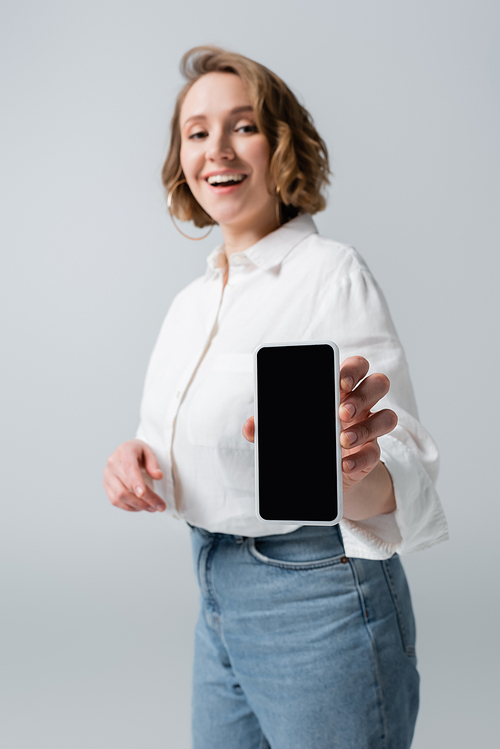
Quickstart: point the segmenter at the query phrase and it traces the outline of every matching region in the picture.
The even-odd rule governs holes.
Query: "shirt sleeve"
[[[345,274],[337,297],[335,329],[339,330],[339,345],[341,362],[349,356],[360,355],[366,358],[370,364],[368,373],[381,372],[387,375],[391,383],[389,393],[377,403],[372,413],[390,407],[398,416],[398,424],[394,430],[378,439],[381,457],[392,478],[397,508],[393,513],[381,515],[362,521],[342,520],[351,554],[361,553],[365,556],[396,553],[403,554],[426,548],[449,538],[447,524],[435,486],[439,470],[439,455],[436,443],[420,422],[407,362],[383,293],[363,260],[353,248],[349,248],[353,262],[349,273]]]

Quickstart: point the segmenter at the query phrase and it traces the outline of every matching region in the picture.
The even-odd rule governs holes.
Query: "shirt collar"
[[[317,233],[317,228],[310,213],[303,213],[292,219],[277,229],[267,235],[250,247],[236,254],[246,256],[250,261],[263,270],[268,270],[280,264],[284,258],[298,243],[311,234]],[[219,267],[225,266],[226,258],[223,245],[218,245],[207,257],[207,265],[206,276],[210,275]]]

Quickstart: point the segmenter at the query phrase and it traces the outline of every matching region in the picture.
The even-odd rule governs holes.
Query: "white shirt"
[[[223,276],[228,261],[221,245],[208,254],[206,273],[194,280],[175,296],[164,321],[149,362],[142,399],[140,424],[135,435],[153,448],[165,478],[153,487],[166,503],[168,512],[208,531],[250,536],[287,533],[296,530],[298,525],[262,523],[255,514],[254,446],[241,435],[244,422],[253,414],[253,351],[263,342],[331,340],[339,346],[341,363],[347,356],[360,355],[368,360],[371,372],[384,372],[391,381],[390,391],[371,412],[391,407],[400,418],[394,431],[380,438],[381,458],[392,476],[397,507],[396,512],[357,522],[343,519],[340,524],[347,556],[380,559],[425,548],[448,538],[447,524],[435,487],[439,462],[437,446],[419,421],[406,359],[381,290],[356,249],[319,236],[311,214],[301,214],[245,250],[230,255],[228,282],[223,289]]]

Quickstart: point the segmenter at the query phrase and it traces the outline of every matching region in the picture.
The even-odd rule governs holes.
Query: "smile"
[[[231,174],[224,174],[212,175],[206,178],[207,183],[213,188],[216,188],[218,192],[224,192],[229,190],[230,188],[238,186],[246,179],[247,175],[239,173],[233,173]]]

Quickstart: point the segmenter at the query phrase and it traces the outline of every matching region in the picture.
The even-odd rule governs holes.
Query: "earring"
[[[281,225],[281,218],[280,213],[281,213],[280,209],[281,205],[280,194],[280,188],[278,185],[276,188],[276,201],[275,205],[276,209],[276,215],[278,226],[279,228]]]
[[[170,215],[173,223],[176,229],[185,237],[192,240],[196,241],[201,240],[207,237],[213,229],[213,224],[210,228],[208,232],[204,235],[200,237],[191,237],[184,233],[177,225],[175,221],[174,216],[172,212],[172,197],[175,190],[178,186],[184,183],[187,183],[186,179],[181,179],[173,185],[168,194],[167,200],[167,204]]]

